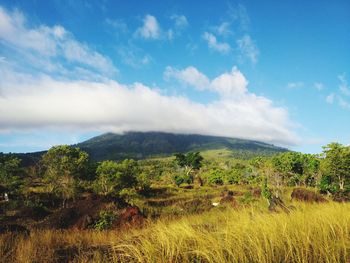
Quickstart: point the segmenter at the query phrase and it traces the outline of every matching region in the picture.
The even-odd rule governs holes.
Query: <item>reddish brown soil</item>
[[[327,202],[327,201],[322,195],[306,189],[300,188],[295,188],[292,193],[291,196],[293,200],[295,200],[307,202],[314,202],[318,203],[323,202]]]
[[[139,227],[143,225],[145,221],[145,217],[141,212],[138,207],[134,206],[130,206],[123,209],[119,215],[118,218],[113,224],[112,228],[131,227]]]

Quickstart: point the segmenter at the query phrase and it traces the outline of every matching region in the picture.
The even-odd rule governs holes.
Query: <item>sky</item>
[[[128,131],[157,131],[214,135],[258,140],[307,153],[322,152],[322,146],[335,141],[350,145],[350,0],[276,1],[189,1],[151,0],[145,1],[29,0],[0,0],[0,152],[28,152],[44,150],[58,144],[73,144],[106,132],[122,133]]]

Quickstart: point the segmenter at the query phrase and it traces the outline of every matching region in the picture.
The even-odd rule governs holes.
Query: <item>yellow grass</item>
[[[0,237],[0,259],[4,262],[62,262],[64,257],[69,257],[71,262],[342,262],[346,263],[350,262],[350,204],[340,204],[331,202],[326,204],[295,204],[297,208],[289,214],[263,211],[257,207],[238,210],[229,209],[225,210],[215,209],[207,213],[185,217],[175,220],[163,220],[149,224],[146,228],[119,233],[115,231],[98,232],[88,231],[49,231],[33,232],[29,238],[14,238],[4,235]]]

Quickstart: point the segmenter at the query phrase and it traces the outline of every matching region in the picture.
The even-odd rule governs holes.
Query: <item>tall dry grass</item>
[[[317,205],[307,205],[299,204],[297,210],[289,214],[282,213],[273,214],[252,209],[220,211],[213,211],[207,214],[187,217],[177,221],[169,223],[159,222],[153,226],[143,231],[134,233],[133,237],[129,236],[122,243],[115,246],[123,262],[241,262],[350,262],[350,204],[340,204],[330,203]]]
[[[123,232],[111,231],[100,232],[94,231],[33,231],[29,237],[16,237],[9,235],[0,235],[0,262],[7,262],[176,262],[346,262],[350,262],[350,204],[329,203],[325,204],[301,204],[296,205],[297,209],[289,214],[281,213],[270,213],[257,208],[246,208],[238,211],[232,209],[224,210],[216,209],[200,215],[187,216],[176,220],[162,220],[151,224],[143,229],[136,229]]]

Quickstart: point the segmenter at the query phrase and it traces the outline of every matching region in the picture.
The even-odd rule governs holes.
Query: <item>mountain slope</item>
[[[197,135],[176,134],[160,132],[129,132],[122,135],[118,134],[109,133],[98,136],[73,146],[78,147],[85,151],[87,151],[92,159],[97,161],[109,159],[112,160],[118,160],[128,158],[141,159],[153,156],[164,156],[179,152],[197,151],[226,148],[237,153],[241,153],[250,157],[261,155],[271,155],[280,152],[288,151],[287,149],[256,141],[230,138],[213,136]]]

